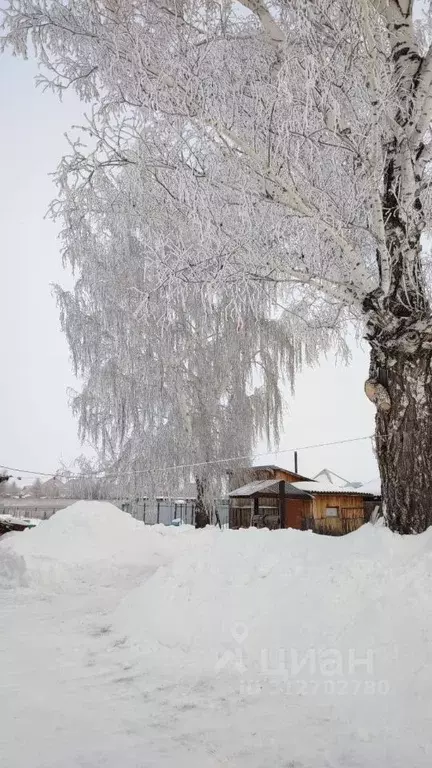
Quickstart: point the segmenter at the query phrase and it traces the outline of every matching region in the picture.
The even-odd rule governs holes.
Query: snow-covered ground
[[[59,513],[33,530],[5,535],[0,542],[0,765],[9,768],[197,768],[422,768],[431,765],[432,701],[432,530],[418,537],[396,537],[383,528],[367,526],[344,538],[323,537],[300,531],[224,531],[142,525],[109,504],[82,502]]]

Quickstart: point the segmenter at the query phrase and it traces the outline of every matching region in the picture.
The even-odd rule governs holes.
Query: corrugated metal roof
[[[279,484],[280,480],[271,479],[271,480],[254,481],[234,490],[229,493],[229,497],[250,497],[254,495],[279,495]],[[301,489],[295,487],[297,484],[290,483],[285,480],[285,497],[310,497],[310,494]]]
[[[229,493],[229,496],[243,496],[247,497],[252,495],[260,491],[267,490],[273,486],[277,486],[279,482],[272,479],[268,479],[270,480],[253,481],[237,489],[235,489]]]
[[[362,496],[369,495],[373,495],[370,491],[366,491],[359,488],[347,487],[341,488],[336,486],[329,482],[326,483],[313,481],[302,481],[291,483],[294,487],[312,494],[320,494],[347,495],[357,495]]]

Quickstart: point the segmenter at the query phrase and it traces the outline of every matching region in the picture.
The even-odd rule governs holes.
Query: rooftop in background
[[[350,486],[341,488],[335,486],[331,483],[323,483],[310,480],[290,483],[285,481],[285,496],[295,498],[310,497],[315,494],[348,495],[356,495],[360,496],[373,495],[377,495],[372,491],[364,490],[361,488],[354,488]],[[233,490],[229,494],[230,498],[236,498],[267,495],[271,496],[279,494],[279,480],[269,480],[253,481],[245,485]]]
[[[347,479],[340,476],[336,473],[324,467],[317,475],[313,477],[313,480],[326,483],[330,483],[336,487],[343,488],[349,486],[355,488],[361,486],[361,483],[348,481]]]
[[[241,467],[234,469],[228,470],[228,474],[232,474],[240,472],[245,472],[267,471],[288,473],[291,475],[296,477],[300,480],[309,480],[310,478],[306,476],[300,474],[288,468],[281,467],[276,465],[269,465],[254,465],[246,467]]]
[[[359,491],[369,493],[375,496],[381,496],[381,482],[379,477],[378,477],[362,485],[358,489]]]
[[[250,468],[250,469],[255,470],[268,470],[288,472],[291,474],[296,475],[300,478],[300,477],[304,477],[304,476],[288,468],[281,467],[276,465],[255,465]]]

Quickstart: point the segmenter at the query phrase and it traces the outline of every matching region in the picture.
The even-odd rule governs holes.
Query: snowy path
[[[2,716],[0,755],[7,755],[4,768],[59,768],[106,766],[110,768],[164,766],[204,767],[213,766],[300,766],[291,756],[304,751],[304,744],[296,746],[302,717],[295,702],[270,690],[264,698],[256,694],[242,695],[235,681],[216,681],[209,676],[180,678],[174,681],[170,674],[137,671],[119,645],[109,643],[106,619],[120,598],[118,591],[105,589],[100,596],[70,596],[66,607],[64,595],[41,599],[34,594],[5,595],[0,603],[2,678],[0,705]],[[318,743],[310,751],[316,756],[323,752]],[[330,713],[322,712],[321,725],[325,725]],[[281,719],[287,721],[281,729]],[[287,730],[294,742],[287,738]]]
[[[71,563],[48,563],[48,545],[41,555],[49,529],[37,536],[19,534],[1,546],[22,551],[31,585],[0,589],[1,726],[0,735],[0,768],[183,768],[393,768],[431,766],[432,688],[430,630],[432,540],[428,535],[393,545],[385,532],[370,531],[342,542],[315,537],[257,533],[189,532],[159,536],[151,531],[141,543],[144,563],[138,564],[134,548],[116,563],[111,554],[93,564],[88,558],[72,568]],[[298,674],[275,674],[280,647],[300,649],[302,659],[309,649],[341,651],[343,670],[305,665]],[[346,655],[352,646],[360,663],[352,675],[346,667]],[[374,669],[365,668],[365,650],[373,647]],[[269,668],[263,668],[263,647]]]

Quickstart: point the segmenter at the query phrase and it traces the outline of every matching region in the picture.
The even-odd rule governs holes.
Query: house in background
[[[361,486],[361,482],[351,482],[337,474],[326,468],[325,468],[316,475],[312,479],[318,482],[330,483],[338,488],[349,487],[357,488],[357,487]]]
[[[287,469],[274,465],[264,465],[260,466],[252,466],[234,469],[228,471],[229,481],[229,491],[253,481],[264,480],[284,480],[288,482],[307,480],[310,478]]]
[[[256,468],[259,476],[254,478],[254,468],[249,468],[248,472],[249,482],[239,487],[231,489],[229,495],[229,528],[257,527],[310,529],[320,533],[339,535],[353,531],[369,520],[372,511],[378,503],[373,493],[352,486],[338,487],[331,482],[320,482],[302,477],[288,470],[270,466]],[[274,475],[263,479],[262,474]]]
[[[379,477],[359,486],[359,490],[365,491],[374,495],[375,497],[380,498],[381,496],[381,481]]]

